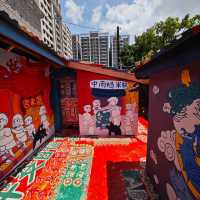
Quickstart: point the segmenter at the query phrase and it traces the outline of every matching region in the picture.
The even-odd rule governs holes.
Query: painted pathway
[[[124,200],[127,196],[120,173],[121,170],[129,170],[141,168],[140,167],[139,163],[145,159],[146,151],[146,144],[144,143],[147,125],[144,123],[140,123],[139,126],[140,135],[143,135],[141,141],[129,138],[115,138],[93,139],[67,138],[62,139],[56,138],[48,143],[48,145],[42,150],[19,172],[15,176],[11,176],[0,190],[0,200],[48,200],[98,200],[106,200],[112,197],[116,200]],[[117,190],[120,195],[114,196],[112,192]],[[111,181],[116,178],[120,179],[120,181]]]

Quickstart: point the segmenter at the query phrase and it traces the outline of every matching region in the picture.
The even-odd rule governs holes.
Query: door
[[[65,77],[60,80],[61,88],[61,107],[62,117],[63,127],[66,128],[73,128],[78,127],[78,103],[76,86],[76,82],[75,78],[71,77]]]

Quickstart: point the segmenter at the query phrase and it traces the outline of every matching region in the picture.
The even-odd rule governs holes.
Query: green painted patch
[[[86,157],[79,160],[76,160],[76,158],[72,158],[67,164],[64,174],[61,178],[61,184],[57,186],[56,191],[57,197],[54,199],[59,200],[79,200],[86,199],[87,193],[87,187],[89,180],[90,173],[92,161],[92,155],[90,156],[86,156]],[[82,148],[76,148],[76,151],[83,152],[85,151],[87,147],[83,146]],[[73,147],[71,153],[74,156],[75,149]]]
[[[25,195],[21,192],[16,191],[16,189],[19,185],[19,183],[14,183],[16,184],[7,184],[7,186],[3,189],[5,190],[0,191],[0,199],[3,200],[20,199]]]
[[[42,163],[38,165],[37,162],[38,161],[35,161],[30,163],[24,168],[23,169],[23,170],[17,174],[17,178],[20,180],[21,180],[27,176],[28,176],[28,185],[34,182],[35,180],[36,173],[37,171],[45,166],[45,162],[42,162]]]
[[[61,142],[53,142],[53,141],[47,144],[47,146],[42,150],[53,150],[58,148],[61,144]]]
[[[46,161],[50,159],[53,154],[54,153],[49,151],[47,152],[42,151],[38,153],[34,158],[34,160],[45,160]]]

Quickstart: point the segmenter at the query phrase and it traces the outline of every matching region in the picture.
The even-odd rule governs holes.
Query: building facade
[[[25,28],[29,32],[36,36],[46,44],[50,48],[57,52],[58,54],[70,59],[72,58],[72,43],[71,32],[67,26],[63,24],[62,20],[61,11],[60,0],[29,0],[31,1],[23,0],[18,1],[16,0],[0,0],[0,10],[5,11],[10,17],[18,22],[21,27]]]
[[[58,54],[63,56],[67,58],[72,58],[72,38],[71,33],[68,27],[62,22],[61,9],[60,0],[35,0],[37,3],[44,16],[45,17],[41,19],[41,26],[42,36],[44,43],[48,45],[51,48],[55,50]]]
[[[110,62],[111,60],[110,66],[115,67],[113,68],[118,68],[118,65],[120,66],[121,66],[121,62],[118,64],[117,51],[117,37],[115,36],[111,36],[110,39],[110,55],[111,57]],[[125,44],[129,44],[130,37],[128,36],[130,35],[120,35],[119,42],[119,51],[120,51],[124,48]]]
[[[73,59],[75,60],[79,60],[93,62],[99,64],[105,64],[106,66],[110,66],[114,68],[118,67],[117,60],[117,40],[116,36],[109,36],[109,34],[107,33],[91,32],[89,33],[77,35],[73,35],[72,43],[73,53]],[[121,48],[122,50],[125,45],[125,44],[129,44],[129,35],[121,35],[120,38],[120,50]]]
[[[81,60],[82,58],[81,44],[80,37],[79,35],[72,35],[72,44],[73,58],[75,60]]]
[[[105,64],[107,67],[109,64],[109,34],[107,33],[91,32],[87,34],[74,35],[73,38],[73,58],[76,60],[80,60],[92,62],[99,64]]]

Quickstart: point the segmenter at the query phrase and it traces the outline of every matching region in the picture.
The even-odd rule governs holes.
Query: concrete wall
[[[34,0],[6,0],[5,2],[10,5],[12,9],[18,11],[18,12],[22,18],[28,22],[29,22],[31,26],[32,26],[37,30],[40,32],[41,32],[41,25],[40,20],[43,16],[37,4]]]

